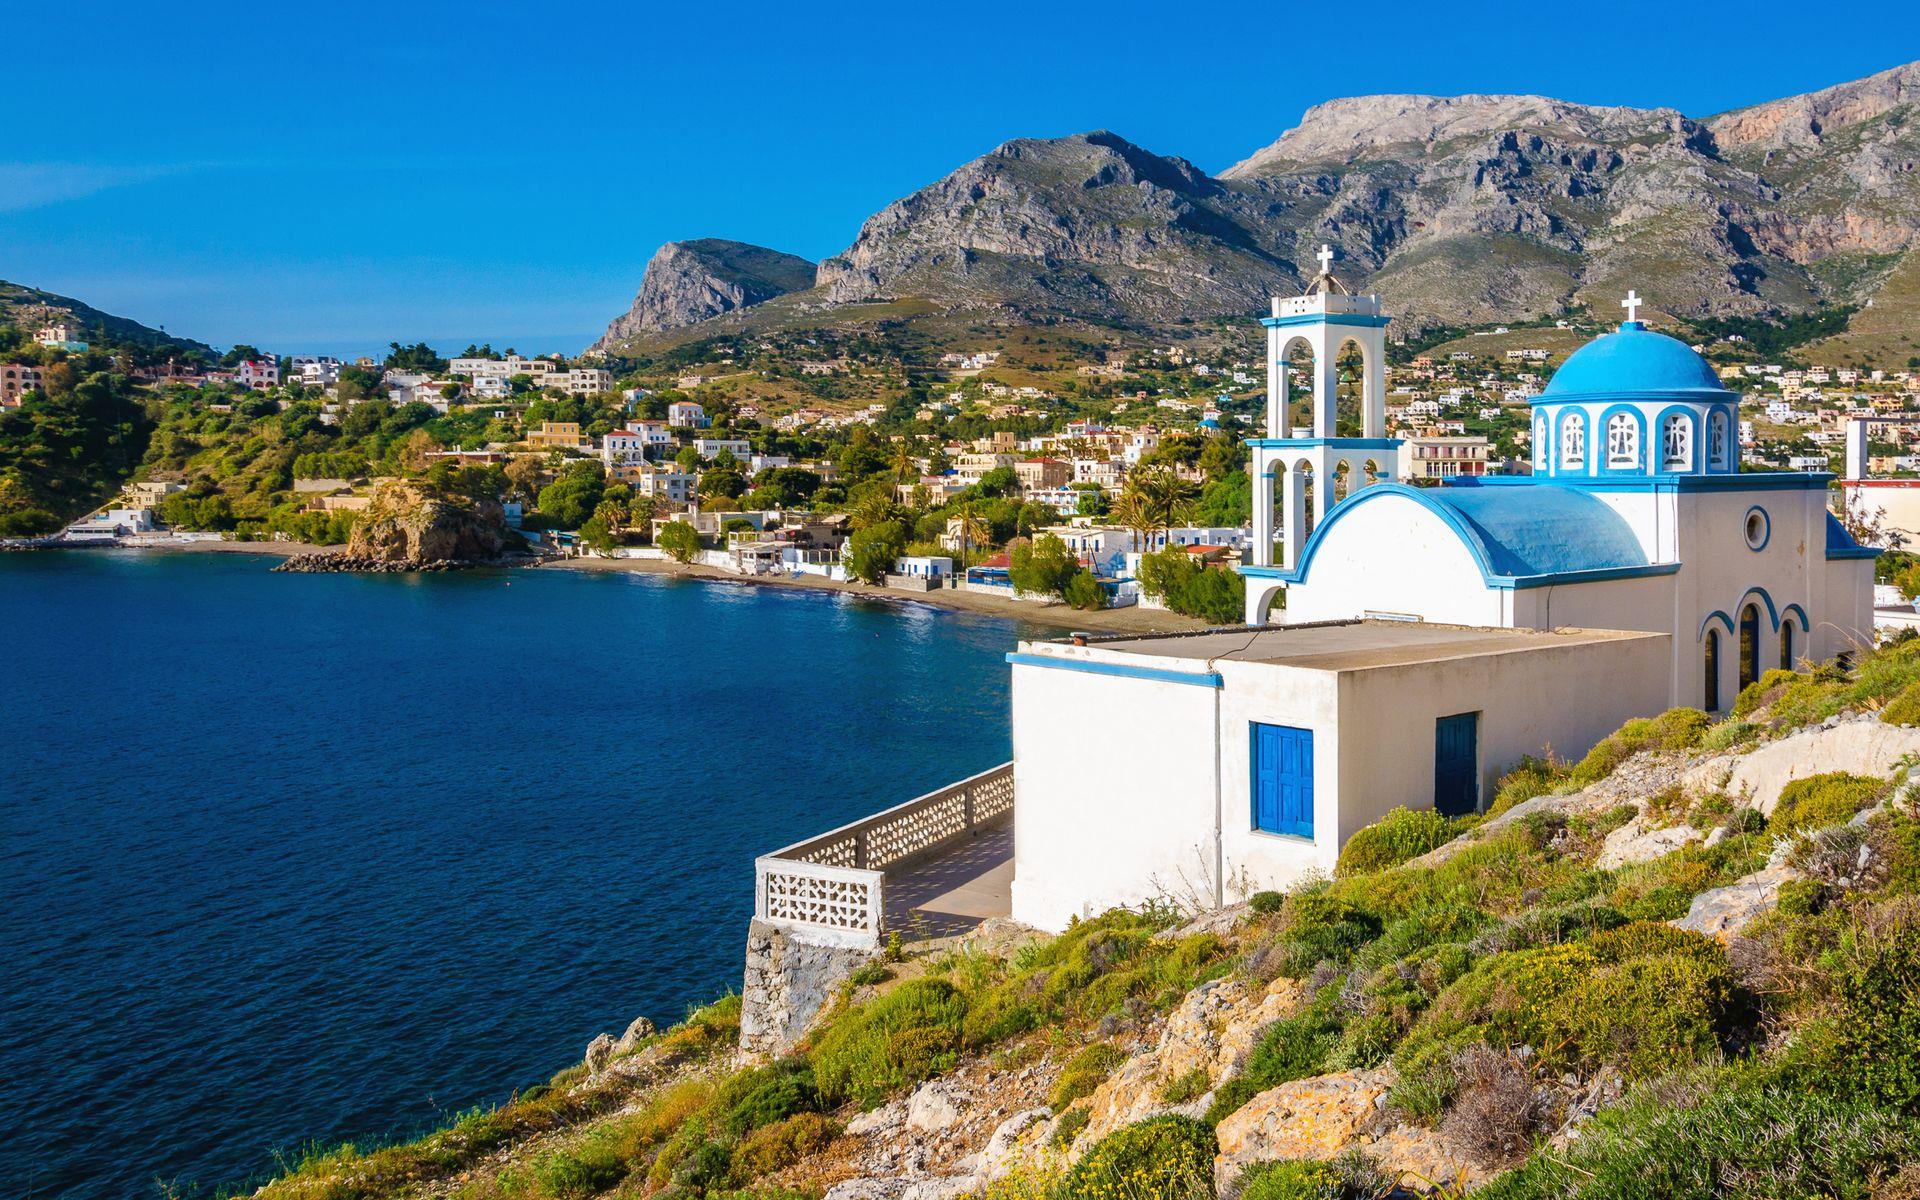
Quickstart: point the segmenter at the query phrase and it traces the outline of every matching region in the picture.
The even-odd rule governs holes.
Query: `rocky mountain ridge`
[[[44,324],[66,321],[77,327],[86,337],[117,343],[156,347],[168,347],[214,353],[206,344],[174,336],[127,318],[107,313],[79,300],[0,279],[0,324],[14,324],[30,337]]]
[[[1322,241],[1336,245],[1345,282],[1381,294],[1405,327],[1456,326],[1545,317],[1585,304],[1605,313],[1630,285],[1671,316],[1694,317],[1800,313],[1826,304],[1867,304],[1920,234],[1920,62],[1831,88],[1701,119],[1670,109],[1588,105],[1535,96],[1376,96],[1336,99],[1316,106],[1279,139],[1213,177],[1183,158],[1155,154],[1110,131],[1008,142],[873,214],[847,250],[820,263],[809,301],[825,307],[913,298],[1027,319],[1061,316],[1150,327],[1255,312],[1269,295],[1298,290]]]
[[[630,310],[612,322],[597,349],[642,333],[675,329],[812,286],[816,265],[804,258],[763,247],[719,238],[663,244],[649,262]]]

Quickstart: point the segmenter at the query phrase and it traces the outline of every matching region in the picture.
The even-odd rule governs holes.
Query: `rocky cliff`
[[[501,557],[512,535],[505,523],[501,506],[493,500],[478,500],[409,483],[393,483],[380,487],[354,524],[347,551],[349,557],[389,562],[492,561]]]
[[[605,347],[642,333],[675,329],[812,286],[816,266],[806,259],[763,247],[720,239],[668,242],[650,259],[639,290],[629,311],[611,323],[597,346]]]
[[[63,321],[77,328],[83,338],[96,341],[213,353],[207,344],[173,336],[130,319],[105,312],[76,299],[0,279],[0,324],[15,324],[30,336],[42,325]]]
[[[1610,315],[1618,294],[1633,285],[1664,311],[1685,317],[1788,313],[1872,299],[1920,231],[1920,63],[1844,85],[1704,119],[1670,109],[1583,105],[1539,96],[1378,96],[1338,99],[1310,108],[1298,126],[1214,178],[1184,159],[1153,153],[1111,132],[1010,141],[869,217],[848,250],[820,264],[816,283],[830,304],[916,298],[1021,317],[1061,315],[1150,325],[1254,311],[1270,293],[1295,290],[1322,241],[1338,246],[1343,280],[1382,293],[1405,326],[1462,325],[1549,315],[1583,303]],[[686,320],[705,310],[696,303],[672,310]]]

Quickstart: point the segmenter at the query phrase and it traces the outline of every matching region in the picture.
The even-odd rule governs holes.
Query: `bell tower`
[[[1253,453],[1253,562],[1241,571],[1247,578],[1248,624],[1262,623],[1269,604],[1298,564],[1307,535],[1337,502],[1336,487],[1344,474],[1346,496],[1372,484],[1396,479],[1399,441],[1385,436],[1385,329],[1390,319],[1382,314],[1378,295],[1354,295],[1333,275],[1334,250],[1323,244],[1317,256],[1321,268],[1302,296],[1272,299],[1271,314],[1261,320],[1266,329],[1267,406],[1264,436],[1249,440]],[[1361,430],[1359,436],[1339,436],[1337,356],[1350,341],[1361,356],[1360,391]],[[1290,353],[1297,344],[1306,346],[1312,362],[1310,427],[1299,431],[1293,427]]]

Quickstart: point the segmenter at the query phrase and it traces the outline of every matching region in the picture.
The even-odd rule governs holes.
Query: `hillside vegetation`
[[[723,999],[661,1035],[638,1029],[613,1052],[414,1143],[310,1153],[258,1193],[264,1198],[483,1197],[942,1197],[983,1194],[995,1200],[1277,1200],[1474,1194],[1504,1200],[1586,1197],[1894,1200],[1920,1195],[1920,837],[1907,760],[1879,762],[1883,776],[1827,772],[1799,779],[1760,801],[1718,789],[1786,739],[1838,738],[1863,721],[1882,743],[1920,721],[1920,640],[1866,656],[1854,671],[1769,672],[1720,723],[1689,709],[1630,723],[1580,762],[1528,761],[1506,778],[1491,813],[1457,821],[1401,810],[1351,841],[1335,875],[1188,924],[1168,905],[1108,913],[1051,938],[1005,928],[859,970],[798,1049],[775,1062],[742,1062],[733,1050],[739,1000]],[[1731,903],[1741,918],[1696,930]]]

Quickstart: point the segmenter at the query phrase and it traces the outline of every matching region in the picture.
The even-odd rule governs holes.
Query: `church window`
[[[1663,422],[1662,439],[1662,461],[1665,469],[1675,471],[1689,470],[1692,460],[1691,433],[1691,420],[1683,414],[1675,413],[1667,416]]]
[[[1739,649],[1738,678],[1739,688],[1743,690],[1757,681],[1759,673],[1759,658],[1760,620],[1758,607],[1750,604],[1742,610],[1739,625]]]
[[[1706,635],[1704,653],[1704,711],[1713,712],[1720,710],[1719,663],[1719,650],[1720,638],[1717,630],[1709,630]]]
[[[1580,414],[1572,413],[1563,418],[1561,429],[1561,457],[1563,466],[1578,467],[1584,465],[1585,449],[1585,428],[1584,419]]]
[[[1715,410],[1709,420],[1709,466],[1718,469],[1725,469],[1730,462],[1729,434],[1729,423],[1726,413],[1722,410]]]
[[[1552,448],[1546,420],[1544,416],[1536,419],[1534,427],[1535,459],[1535,469],[1545,471],[1550,465]]]
[[[1783,670],[1794,670],[1793,623],[1789,620],[1782,620],[1780,634],[1780,656],[1779,667]]]
[[[1638,425],[1629,413],[1617,413],[1608,420],[1606,429],[1607,443],[1607,463],[1610,468],[1631,467],[1638,465]]]

